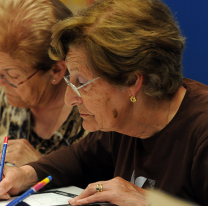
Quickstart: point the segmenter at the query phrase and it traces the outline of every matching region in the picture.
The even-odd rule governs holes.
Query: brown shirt
[[[184,79],[184,85],[187,89],[184,99],[177,113],[170,123],[162,131],[147,139],[141,139],[124,135],[114,132],[97,132],[91,133],[85,138],[69,147],[65,147],[44,157],[37,162],[30,164],[36,171],[40,180],[44,178],[48,175],[52,175],[53,179],[51,186],[60,186],[73,185],[85,187],[88,183],[96,181],[110,179],[116,176],[119,176],[141,187],[159,188],[167,192],[195,202],[202,205],[208,205],[208,123],[208,86],[204,85],[192,80]]]

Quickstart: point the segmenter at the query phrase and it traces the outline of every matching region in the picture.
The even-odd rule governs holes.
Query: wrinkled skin
[[[8,162],[13,164],[19,167],[29,162],[35,161],[39,159],[39,158],[43,156],[36,150],[33,147],[27,140],[23,139],[18,139],[14,140],[9,140],[7,147],[7,154],[6,152],[5,162]]]
[[[69,202],[72,205],[83,205],[96,202],[107,202],[105,201],[121,206],[133,206],[131,205],[138,206],[147,206],[148,202],[145,196],[146,192],[147,191],[119,177],[117,177],[107,181],[102,181],[94,183],[89,184],[87,188],[78,196],[73,199],[70,199]],[[96,189],[97,184],[102,184],[103,188],[103,192],[97,192]]]

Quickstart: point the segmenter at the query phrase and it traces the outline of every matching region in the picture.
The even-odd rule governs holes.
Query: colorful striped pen
[[[6,153],[8,140],[8,136],[6,136],[4,140],[4,142],[2,152],[1,160],[0,167],[0,182],[2,179],[3,170],[5,159]]]
[[[48,177],[38,183],[32,187],[27,191],[20,196],[15,199],[8,204],[6,205],[9,206],[15,206],[19,204],[21,202],[26,198],[32,194],[38,191],[39,190],[52,180],[52,178],[53,177],[49,176]]]

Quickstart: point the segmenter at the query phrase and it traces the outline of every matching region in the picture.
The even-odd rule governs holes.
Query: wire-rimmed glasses
[[[36,70],[35,72],[28,77],[23,81],[19,82],[21,83],[15,84],[14,84],[8,81],[4,75],[0,75],[0,78],[10,85],[16,88],[20,85],[24,83],[32,77],[39,71],[41,70]]]
[[[79,97],[81,97],[81,93],[79,92],[79,88],[80,89],[85,86],[98,79],[99,78],[101,77],[99,76],[93,79],[82,85],[78,87],[77,87],[73,84],[70,82],[70,75],[66,76],[63,77],[65,81],[68,86],[72,86],[71,87]]]

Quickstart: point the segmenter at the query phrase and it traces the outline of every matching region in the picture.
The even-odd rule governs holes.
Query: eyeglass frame
[[[70,87],[72,88],[75,93],[76,91],[76,94],[80,97],[81,97],[81,93],[79,92],[79,88],[80,89],[85,86],[98,79],[99,78],[101,77],[99,76],[93,79],[82,85],[78,87],[77,87],[73,84],[72,84],[68,78],[71,76],[69,75],[65,76],[63,76],[63,77],[65,81],[68,86],[72,86]]]
[[[41,70],[36,70],[35,72],[28,77],[23,81],[22,81],[16,85],[10,82],[5,78],[1,75],[0,74],[0,78],[10,85],[16,88],[20,85],[24,83],[32,77],[39,71]]]

